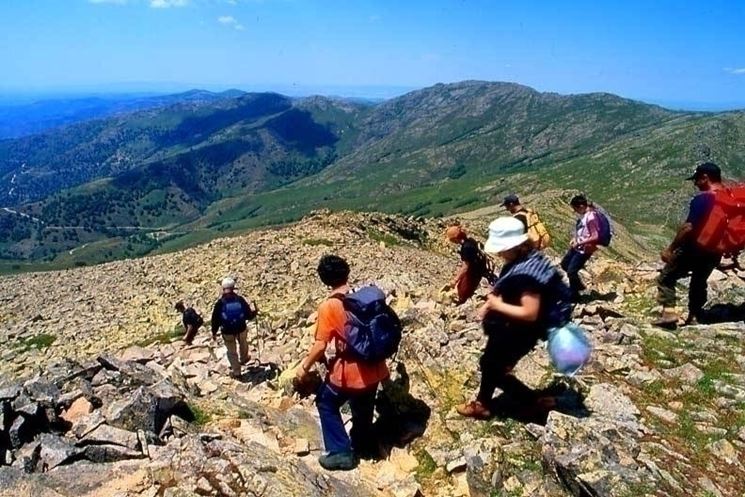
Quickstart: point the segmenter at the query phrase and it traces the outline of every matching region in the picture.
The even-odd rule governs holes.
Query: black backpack
[[[190,307],[184,311],[184,322],[191,322],[195,328],[195,329],[199,329],[204,323],[203,317],[192,308]]]

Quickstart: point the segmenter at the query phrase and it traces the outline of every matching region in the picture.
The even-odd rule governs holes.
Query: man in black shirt
[[[246,364],[249,360],[247,336],[247,321],[254,319],[258,312],[257,308],[252,309],[243,297],[235,293],[235,281],[231,278],[227,277],[222,280],[222,296],[214,305],[211,321],[211,327],[213,338],[217,336],[218,329],[220,330],[224,340],[231,369],[231,378],[241,378],[241,365]]]
[[[175,304],[175,309],[182,314],[182,320],[185,332],[184,341],[186,345],[191,345],[199,329],[203,323],[203,319],[196,310],[191,307],[186,307],[182,301],[180,301]]]

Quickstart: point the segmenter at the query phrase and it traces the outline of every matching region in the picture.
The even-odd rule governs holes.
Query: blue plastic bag
[[[592,348],[582,328],[571,322],[561,327],[550,329],[548,333],[548,341],[547,345],[549,356],[554,367],[559,373],[569,376],[575,375],[590,359]]]

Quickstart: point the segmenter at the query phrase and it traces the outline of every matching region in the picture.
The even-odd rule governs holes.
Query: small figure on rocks
[[[585,266],[587,262],[596,251],[600,242],[601,232],[600,217],[594,206],[582,195],[576,195],[570,200],[570,205],[579,217],[576,224],[574,237],[570,241],[570,247],[560,263],[561,267],[567,274],[572,295],[573,302],[579,301],[580,293],[586,288],[578,274]]]
[[[658,301],[663,307],[660,319],[652,323],[657,326],[670,329],[677,328],[678,316],[675,309],[676,301],[676,285],[677,281],[690,275],[688,314],[684,324],[696,324],[707,300],[707,280],[721,260],[721,253],[704,249],[696,242],[698,236],[715,204],[715,192],[724,188],[721,181],[721,170],[715,163],[707,162],[696,167],[694,174],[686,179],[692,181],[699,192],[691,199],[687,219],[678,230],[672,242],[661,252],[660,256],[665,265],[657,279]]]
[[[456,411],[463,416],[484,419],[492,416],[491,403],[495,389],[500,388],[506,397],[521,408],[530,411],[551,407],[552,398],[539,398],[536,392],[525,385],[511,373],[515,365],[534,348],[539,339],[546,339],[548,329],[562,326],[569,321],[571,314],[571,293],[558,270],[530,241],[521,222],[513,217],[501,217],[489,224],[489,236],[485,245],[485,252],[498,254],[505,262],[492,292],[478,312],[487,340],[480,362],[481,380],[479,391],[475,400],[458,406]]]
[[[513,216],[521,221],[524,225],[529,238],[534,245],[539,250],[543,250],[550,245],[551,237],[538,215],[533,209],[527,208],[521,204],[518,196],[514,194],[510,194],[505,197],[501,205],[507,209]]]
[[[451,226],[446,231],[445,235],[450,242],[460,245],[459,250],[461,265],[453,280],[447,288],[454,288],[457,294],[456,303],[461,304],[465,302],[474,294],[480,283],[482,278],[492,279],[493,275],[492,265],[487,255],[483,252],[481,243],[472,238],[468,237],[466,231],[459,226]]]
[[[358,457],[370,454],[374,442],[371,438],[375,398],[379,383],[390,375],[384,358],[374,361],[365,361],[346,350],[346,334],[348,318],[343,301],[351,289],[348,284],[350,267],[344,259],[334,254],[321,257],[317,270],[320,279],[330,290],[329,297],[319,306],[318,311],[314,343],[298,368],[296,378],[298,383],[305,383],[315,362],[326,362],[325,351],[333,340],[336,350],[336,356],[327,363],[328,375],[316,394],[316,401],[326,453],[319,458],[320,465],[327,470],[350,470],[358,465]],[[352,427],[348,436],[340,412],[342,405],[348,402],[352,416]]]
[[[212,339],[216,338],[218,330],[220,330],[227,350],[227,355],[231,370],[230,376],[234,378],[241,378],[241,365],[247,364],[249,360],[247,333],[247,321],[254,319],[258,313],[256,306],[252,309],[246,299],[235,292],[235,279],[227,277],[221,281],[222,296],[214,305],[211,321]]]
[[[198,331],[204,322],[202,317],[192,306],[186,307],[183,301],[180,301],[175,304],[175,310],[182,314],[182,320],[185,332],[183,339],[186,345],[191,345]]]

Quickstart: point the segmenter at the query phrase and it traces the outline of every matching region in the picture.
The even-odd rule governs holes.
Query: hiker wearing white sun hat
[[[480,362],[481,378],[480,388],[475,400],[458,406],[457,411],[464,416],[484,419],[492,415],[492,397],[497,387],[528,414],[539,414],[536,410],[551,406],[552,399],[539,397],[537,393],[518,380],[511,372],[517,363],[534,348],[539,339],[545,339],[548,329],[566,324],[571,316],[571,294],[558,269],[529,241],[523,222],[512,217],[502,217],[492,221],[484,251],[498,254],[505,262],[492,292],[478,312],[487,340]]]
[[[525,225],[518,219],[514,217],[500,217],[491,222],[488,229],[488,238],[484,246],[485,252],[496,254],[518,246],[529,240],[525,229]]]

